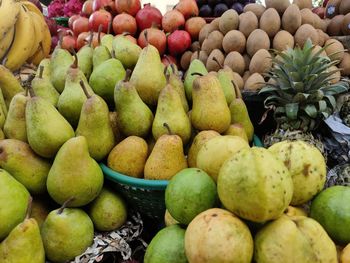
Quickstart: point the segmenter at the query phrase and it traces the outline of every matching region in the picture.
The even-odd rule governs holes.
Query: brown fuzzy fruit
[[[312,26],[308,24],[304,24],[299,28],[295,34],[294,38],[295,40],[295,44],[299,46],[299,47],[303,47],[306,41],[310,38],[313,44],[318,44],[318,35],[316,29]]]
[[[221,49],[224,36],[223,35],[220,31],[215,30],[209,34],[207,39],[205,39],[201,47],[202,50],[207,52],[209,54],[215,49]]]
[[[269,37],[266,32],[260,29],[256,29],[250,34],[247,40],[247,53],[252,57],[258,50],[263,49],[269,49],[270,47],[270,41]]]
[[[251,74],[250,74],[249,70],[247,71],[245,71],[242,78],[245,84],[246,80],[247,81]]]
[[[300,11],[302,19],[302,24],[309,24],[313,26],[314,27],[315,27],[314,14],[310,9],[305,8]]]
[[[259,25],[260,29],[261,29],[267,33],[270,38],[273,38],[281,28],[281,20],[279,15],[277,11],[273,8],[268,8],[263,14],[260,19],[260,23]]]
[[[215,27],[215,30],[219,30],[219,26],[220,18],[218,18],[220,17],[216,18],[209,24],[213,26],[214,29]]]
[[[302,20],[301,13],[298,6],[294,4],[293,4],[289,6],[285,12],[282,17],[282,28],[287,31],[293,35],[294,35],[297,30],[301,25]]]
[[[244,56],[243,57],[245,62],[245,71],[248,71],[249,69],[250,62],[251,60],[250,56],[246,53],[242,55]]]
[[[342,72],[338,71],[335,70],[338,70],[338,67],[336,66],[331,66],[329,69],[330,72],[333,71],[337,71],[332,74],[331,78],[332,76],[331,84],[335,84],[341,80],[341,73]]]
[[[326,40],[325,37],[326,39],[326,34],[321,30],[320,29],[316,29],[318,36],[318,44],[319,46],[323,46]]]
[[[224,58],[225,59],[224,55],[221,50],[217,49],[216,49],[212,51],[209,56],[206,63],[206,67],[209,73],[211,71],[216,71],[216,72],[220,70],[221,69],[220,64],[221,66],[224,62]],[[214,60],[215,57],[217,61],[218,59],[219,64]]]
[[[342,23],[342,28],[341,26],[342,32],[345,35],[350,35],[350,13],[348,13],[348,14],[344,16]]]
[[[232,71],[237,73],[242,76],[245,70],[245,63],[244,59],[242,55],[236,51],[233,51],[228,54],[227,54],[225,58],[224,63],[225,66],[229,66],[232,70]]]
[[[188,51],[184,52],[181,58],[180,63],[181,67],[183,70],[187,70],[191,61],[192,52],[191,51]]]
[[[190,48],[192,52],[196,52],[196,51],[200,50],[200,45],[198,41],[196,41],[192,43]]]
[[[228,32],[232,30],[236,30],[238,29],[239,21],[239,17],[238,13],[234,10],[232,9],[230,9],[223,13],[224,14],[220,17],[219,24],[219,28],[221,32],[225,35]]]
[[[339,13],[345,15],[349,13],[350,13],[350,1],[348,0],[345,0],[341,1],[341,2],[339,6]]]
[[[208,57],[207,53],[204,51],[198,51],[200,52],[196,51],[198,52],[194,52],[191,57],[191,63],[194,59],[198,59],[202,61],[204,65],[206,64]],[[198,56],[199,54],[199,58]]]
[[[243,13],[239,16],[239,31],[243,33],[245,36],[247,38],[253,30],[257,29],[259,24],[258,19],[254,13],[250,11]]]
[[[232,51],[238,51],[239,53],[243,53],[245,49],[246,43],[246,39],[243,33],[237,30],[231,30],[224,36],[222,44],[223,48],[226,53],[228,53]]]
[[[339,62],[343,59],[344,55],[344,48],[343,44],[339,41],[335,39],[330,39],[325,42],[325,46],[327,46],[325,49],[326,52],[328,57],[333,61],[338,60]]]
[[[338,15],[336,16],[335,16],[331,19],[329,24],[327,28],[327,33],[331,36],[338,36],[340,35],[342,31],[342,27],[344,19],[344,15]]]
[[[244,88],[244,82],[242,77],[237,72],[233,72],[233,76],[232,74],[233,80],[234,82],[237,87],[241,90]]]
[[[286,49],[290,48],[294,48],[294,38],[288,31],[282,30],[276,34],[276,35],[273,40],[273,49],[280,51],[286,50]]]
[[[325,16],[328,18],[332,18],[337,15],[339,14],[339,10],[340,4],[342,0],[329,0],[327,4],[325,12]]]
[[[215,29],[212,25],[208,24],[204,25],[202,29],[201,29],[198,37],[200,44],[202,44],[204,40],[208,37],[209,34],[215,30]]]
[[[288,8],[290,4],[289,0],[265,0],[266,9],[267,8],[274,8],[278,13],[283,14],[287,8]]]
[[[257,17],[259,20],[261,16],[265,11],[267,9],[262,5],[261,4],[257,4],[251,3],[252,4],[247,4],[244,8],[244,13],[248,12],[249,11],[253,12]]]
[[[264,79],[261,74],[257,73],[253,73],[255,74],[250,75],[248,79],[245,81],[244,90],[249,91],[256,91],[262,88],[263,87],[265,82]]]
[[[312,51],[312,54],[315,54],[322,49],[322,47],[318,45],[315,45]],[[324,57],[328,57],[325,51],[323,50],[320,54],[320,56]]]
[[[311,9],[313,7],[312,0],[293,0],[293,4],[296,4],[299,8],[300,9],[308,8]]]
[[[192,40],[197,40],[199,36],[199,34],[202,28],[206,25],[206,21],[201,17],[193,17],[189,19],[188,19],[185,24],[185,29],[191,36]]]
[[[339,63],[339,67],[341,70],[341,74],[344,76],[349,76],[350,74],[350,54],[348,53],[344,53],[343,59],[342,60],[340,64]]]
[[[249,70],[251,74],[256,73],[260,73],[260,74],[268,72],[271,69],[272,65],[272,58],[270,53],[265,49],[260,49],[260,50],[256,52],[254,56],[252,58],[249,66]]]

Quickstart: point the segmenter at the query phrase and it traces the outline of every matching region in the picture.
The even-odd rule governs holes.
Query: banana
[[[16,22],[18,18],[20,10],[20,6],[21,6],[17,1],[13,0],[0,0],[0,39],[3,39],[8,31],[11,29]]]
[[[39,47],[39,45],[42,41],[43,40],[44,28],[41,17],[37,14],[31,11],[29,11],[29,15],[30,15],[33,22],[35,35],[34,37],[34,41],[32,47],[29,57],[31,57],[35,54]]]
[[[15,95],[20,92],[23,92],[24,90],[19,81],[13,74],[9,69],[2,65],[0,65],[0,87],[2,91],[3,96],[7,106],[8,108],[8,106],[14,95]]]
[[[15,34],[15,27],[13,26],[5,35],[3,39],[0,40],[0,60],[1,62],[3,58],[6,54],[10,48],[13,42]]]
[[[26,8],[32,12],[36,13],[37,14],[43,18],[41,19],[44,19],[44,15],[42,13],[37,7],[36,5],[29,1],[21,1],[20,4],[25,6]]]
[[[35,36],[33,21],[27,8],[21,5],[20,7],[20,11],[18,19],[16,23],[16,32],[14,42],[7,56],[7,60],[5,64],[6,67],[13,71],[19,69],[29,57],[32,47],[34,43],[34,34]]]
[[[39,65],[42,60],[46,58],[50,54],[51,46],[51,35],[48,27],[46,23],[42,25],[44,26],[44,28],[43,39],[38,49],[34,55],[30,58],[29,57],[28,62],[33,64],[35,65]]]

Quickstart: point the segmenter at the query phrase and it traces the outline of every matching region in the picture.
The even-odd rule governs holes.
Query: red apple
[[[180,0],[180,2],[176,5],[175,9],[176,9],[181,12],[184,16],[186,20],[191,17],[196,16],[198,16],[199,12],[199,10],[197,4],[195,0]]]
[[[73,24],[72,30],[73,30],[75,36],[78,36],[80,33],[89,31],[89,19],[85,17],[81,17],[77,19],[76,19]]]
[[[106,33],[108,31],[109,23],[112,19],[112,17],[111,13],[110,13],[105,10],[101,9],[101,10],[93,12],[89,19],[89,29],[95,31],[93,32],[97,32],[100,24],[101,26],[102,24],[102,32]]]
[[[160,11],[156,8],[152,6],[149,4],[145,4],[143,8],[137,12],[136,17],[137,26],[140,31],[141,31],[147,28],[154,26],[160,27],[162,22],[162,15]]]
[[[170,55],[163,55],[162,60],[161,60],[164,66],[166,67],[171,64],[175,64],[177,67],[177,62],[176,58]]]
[[[115,18],[113,20],[113,29],[115,33],[116,34],[120,34],[126,32],[131,33],[129,34],[134,35],[137,31],[137,26],[135,18],[130,15],[126,13],[125,13],[115,16]]]
[[[138,40],[138,45],[142,48],[146,47],[149,43],[150,44],[156,47],[161,55],[165,52],[166,46],[166,36],[164,32],[163,31],[156,28],[147,28],[140,33]],[[147,38],[146,40],[145,33],[146,31],[147,33]]]
[[[74,15],[70,17],[68,21],[69,28],[72,29],[73,29],[73,22],[82,16],[79,15]]]
[[[177,30],[170,34],[167,39],[168,49],[170,53],[170,54],[176,56],[176,55],[180,55],[186,51],[191,45],[191,38],[190,34],[186,31],[182,30]]]
[[[174,9],[165,13],[162,19],[162,27],[165,32],[172,32],[184,26],[185,22],[185,19],[183,15],[178,10]]]
[[[135,16],[140,9],[141,9],[141,5],[140,0],[115,0],[115,3],[116,11],[121,14],[121,13],[125,13],[124,12],[133,16]]]
[[[115,4],[113,0],[93,0],[92,8],[93,12],[97,11],[101,9],[103,9],[112,13],[115,12]]]
[[[84,2],[82,9],[82,14],[86,16],[90,16],[93,12],[92,6],[93,4],[93,0],[86,0],[88,1]]]
[[[79,50],[79,49],[87,44],[89,39],[90,32],[82,32],[82,34],[81,32],[77,38],[76,45],[76,49]]]
[[[312,12],[316,14],[321,18],[323,18],[321,19],[325,18],[325,8],[323,7],[315,7],[317,8],[313,8],[312,11]]]
[[[191,36],[192,40],[194,40],[194,41],[198,39],[199,33],[206,23],[205,19],[201,17],[192,17],[186,21],[185,28],[185,29]]]

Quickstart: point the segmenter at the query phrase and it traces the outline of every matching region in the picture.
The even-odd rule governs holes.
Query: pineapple
[[[327,179],[325,187],[326,188],[336,185],[350,186],[350,164],[346,164],[342,165],[339,165],[330,170],[327,175]]]
[[[344,124],[350,127],[350,98],[348,98],[343,104],[341,108],[340,113],[339,113],[342,120]]]
[[[316,146],[324,153],[322,143],[318,141],[312,136],[311,132],[315,130],[323,120],[333,114],[336,108],[336,101],[335,96],[348,90],[349,86],[347,82],[342,81],[332,84],[333,74],[340,70],[330,70],[330,68],[338,63],[338,61],[332,61],[328,58],[319,55],[324,51],[325,47],[316,52],[313,52],[314,47],[309,39],[305,44],[303,48],[298,47],[281,52],[275,51],[276,57],[273,61],[273,66],[267,76],[272,79],[261,89],[260,94],[268,95],[264,102],[266,109],[274,111],[274,118],[277,123],[277,130],[271,135],[264,139],[267,148],[273,143],[287,139],[293,139],[297,135],[296,140],[304,140]]]

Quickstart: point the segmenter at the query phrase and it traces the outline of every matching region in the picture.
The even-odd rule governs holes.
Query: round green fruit
[[[350,187],[346,186],[335,186],[328,188],[316,196],[312,203],[310,212],[310,216],[319,222],[324,228],[333,240],[340,244],[344,245],[350,242]]]
[[[185,253],[184,244],[185,230],[178,225],[173,225],[160,230],[152,240],[147,248],[144,259],[144,263],[186,263],[187,259]]]
[[[215,206],[217,199],[217,194],[215,182],[213,180],[208,174],[201,170],[196,168],[189,168],[181,171],[174,176],[170,181],[165,193],[165,201],[167,209],[173,218],[182,224],[189,224],[195,216],[204,211]]]

